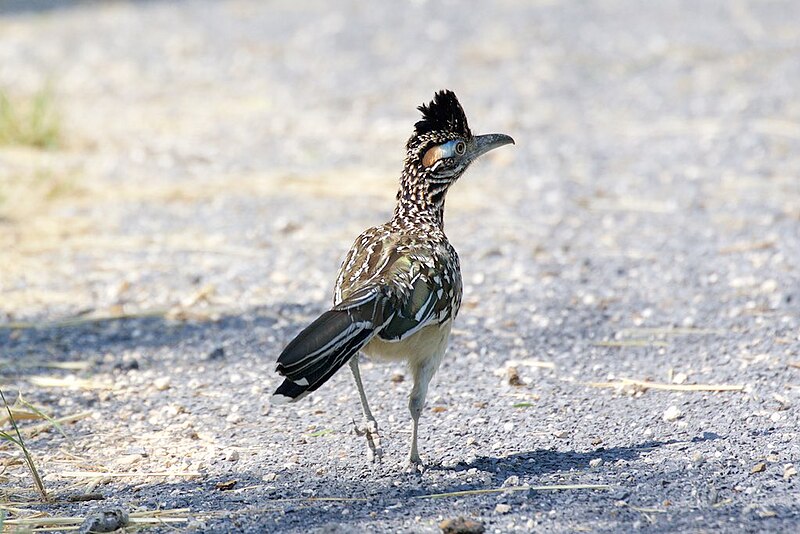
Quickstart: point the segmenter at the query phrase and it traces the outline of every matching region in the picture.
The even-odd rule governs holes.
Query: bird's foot
[[[383,454],[378,426],[376,420],[366,420],[360,425],[353,420],[354,430],[357,435],[366,437],[368,449],[367,450],[367,457],[370,462],[380,462],[382,458]]]
[[[425,472],[426,466],[421,459],[418,454],[411,454],[407,460],[405,464],[405,472],[409,474],[421,474]]]

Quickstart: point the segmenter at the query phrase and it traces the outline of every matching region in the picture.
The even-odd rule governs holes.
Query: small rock
[[[303,227],[299,222],[293,221],[285,218],[281,218],[276,220],[273,224],[273,228],[277,231],[283,234],[290,234],[295,232],[301,229]]]
[[[511,511],[511,506],[507,504],[503,504],[501,503],[496,505],[495,509],[495,513],[501,514],[505,514]]]
[[[121,508],[108,508],[93,513],[86,518],[79,529],[80,534],[113,532],[124,528],[128,525],[129,519],[128,512]]]
[[[508,367],[506,372],[508,380],[508,384],[515,387],[520,387],[527,385],[521,379],[519,375],[518,371],[516,367]]]
[[[131,446],[133,447],[129,447],[126,451],[126,454],[133,455],[139,455],[145,457],[149,456],[147,451],[144,447],[138,446]]]
[[[518,476],[517,475],[513,475],[509,477],[502,483],[502,487],[512,487],[519,486],[520,482],[520,480]]]
[[[120,466],[130,466],[135,464],[141,461],[142,458],[143,457],[137,454],[131,455],[126,455],[118,457],[115,461],[115,465]]]
[[[783,476],[784,480],[788,480],[797,475],[797,470],[794,466],[793,464],[789,463],[784,465],[784,471]]]
[[[226,460],[232,462],[237,462],[239,459],[239,455],[238,451],[234,450],[231,450],[226,456]]]
[[[693,453],[691,457],[691,461],[696,465],[701,465],[705,462],[705,458],[703,454],[701,452],[697,451]]]
[[[679,372],[674,375],[672,379],[672,383],[675,384],[679,384],[677,385],[683,384],[687,381],[688,377],[687,374],[683,373],[684,372]]]
[[[217,347],[211,352],[207,355],[206,359],[210,361],[219,360],[223,359],[225,356],[225,349],[222,347]]]
[[[230,413],[226,418],[227,423],[236,424],[241,422],[243,418],[242,417],[239,413],[235,412],[234,413]]]
[[[269,473],[265,475],[261,478],[266,482],[272,482],[276,480],[277,478],[277,474],[275,473]]]
[[[773,399],[779,403],[778,410],[782,411],[790,408],[791,404],[790,400],[785,396],[781,395],[777,393],[773,393]]]
[[[763,462],[759,462],[752,467],[750,471],[751,474],[759,473],[765,471],[767,465]]]
[[[229,480],[227,481],[217,482],[215,486],[217,490],[224,491],[232,490],[236,485],[238,481],[236,480]]]
[[[462,517],[456,517],[458,518],[446,519],[439,523],[439,527],[443,534],[483,534],[485,531],[485,527],[481,522]]]
[[[760,288],[762,292],[767,293],[773,293],[778,289],[778,284],[776,280],[772,279],[768,279],[761,283]]]
[[[681,417],[682,417],[682,413],[680,409],[673,405],[668,408],[664,413],[662,417],[664,421],[671,422],[675,421]]]
[[[405,380],[405,376],[401,373],[394,373],[391,377],[390,379],[392,383],[400,383],[404,381]]]
[[[125,360],[114,364],[113,367],[115,370],[124,371],[131,371],[140,369],[140,362],[136,359],[129,360]]]
[[[568,432],[563,430],[558,430],[560,431],[555,431],[553,434],[554,437],[561,439],[566,438],[569,434]]]
[[[163,391],[169,389],[170,385],[170,377],[161,377],[154,380],[153,385],[158,391]]]
[[[466,444],[467,446],[474,445],[476,442],[476,438],[472,436],[468,436],[466,440]]]
[[[589,465],[592,469],[593,468],[599,467],[603,465],[603,459],[601,458],[595,458],[589,461]]]

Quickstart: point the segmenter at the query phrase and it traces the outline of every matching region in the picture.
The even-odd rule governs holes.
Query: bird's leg
[[[409,409],[412,420],[412,433],[411,446],[406,470],[410,472],[415,471],[423,472],[424,466],[418,451],[418,433],[419,419],[423,409],[429,383],[435,372],[436,366],[429,361],[424,363],[418,367],[412,368],[414,383],[409,398]]]
[[[383,452],[381,445],[379,431],[377,423],[370,410],[367,399],[361,379],[358,364],[359,355],[357,354],[350,359],[349,363],[358,391],[363,411],[364,422],[360,426],[353,421],[356,434],[360,436],[366,436],[368,448],[367,453],[368,460],[372,462],[381,460]]]

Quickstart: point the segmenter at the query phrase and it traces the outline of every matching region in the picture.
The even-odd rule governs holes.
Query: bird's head
[[[463,173],[474,160],[491,150],[507,144],[513,144],[514,140],[509,135],[501,134],[473,135],[468,125],[466,116],[455,94],[447,89],[436,93],[432,101],[417,107],[422,114],[422,119],[416,123],[414,132],[407,143],[404,174],[398,199],[416,202],[441,207],[447,190]]]

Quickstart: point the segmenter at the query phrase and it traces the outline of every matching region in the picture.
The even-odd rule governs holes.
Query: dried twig
[[[83,471],[66,471],[58,473],[59,476],[69,478],[124,478],[147,477],[169,477],[173,476],[180,477],[198,477],[203,475],[199,472],[194,471],[138,472],[105,472]]]
[[[731,254],[754,251],[769,249],[774,247],[775,245],[774,241],[758,241],[756,242],[747,242],[739,243],[718,249],[720,254]]]
[[[725,330],[719,329],[712,329],[688,327],[643,327],[641,328],[627,328],[620,331],[620,335],[625,336],[640,336],[657,335],[672,336],[695,335],[720,335],[725,333]]]
[[[113,389],[112,385],[108,383],[89,379],[82,379],[74,376],[66,377],[53,377],[47,376],[36,375],[27,377],[27,381],[31,384],[35,386],[47,388],[57,388],[61,387],[87,390],[102,389]]]
[[[5,525],[26,527],[38,531],[58,531],[77,530],[86,518],[79,516],[68,516],[54,517],[29,517],[6,520]],[[189,512],[188,508],[168,510],[154,510],[129,513],[128,524],[133,525],[151,525],[181,523],[188,521],[188,517],[179,517]]]
[[[38,361],[34,360],[18,361],[6,359],[0,359],[0,365],[5,366],[19,368],[48,368],[66,370],[84,370],[88,369],[92,366],[92,362],[86,361],[68,361],[64,362],[52,361]],[[4,325],[0,325],[0,329],[2,329]]]
[[[594,346],[609,347],[665,347],[669,345],[666,341],[653,341],[645,339],[631,339],[629,340],[620,340],[598,341],[593,343]]]
[[[622,378],[618,381],[610,382],[591,382],[587,384],[592,387],[603,388],[617,388],[627,386],[636,386],[645,389],[650,389],[672,391],[708,391],[712,392],[729,391],[744,391],[745,385],[711,384],[670,384],[653,382],[649,381]]]

